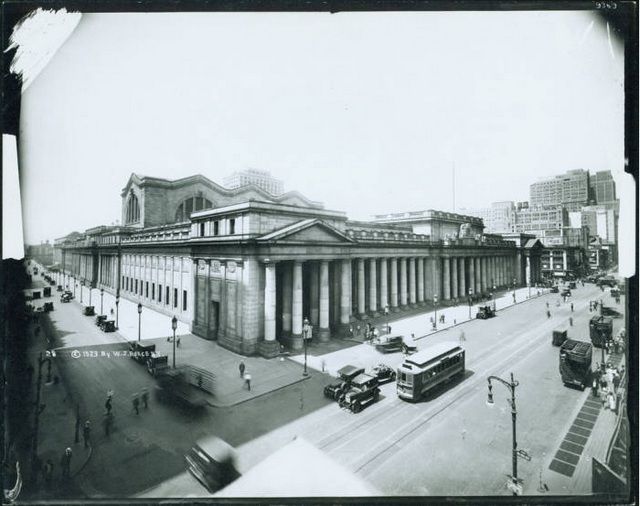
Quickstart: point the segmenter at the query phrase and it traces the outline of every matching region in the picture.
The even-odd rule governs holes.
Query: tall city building
[[[567,210],[561,206],[557,205],[550,205],[534,207],[523,208],[515,213],[514,231],[522,233],[535,233],[538,231],[553,229],[560,229],[569,226],[569,216]]]
[[[610,204],[616,202],[616,197],[615,182],[611,173],[611,171],[599,171],[591,175],[589,183],[591,192],[592,198],[596,204]]]
[[[589,177],[589,172],[581,169],[571,170],[565,173],[546,180],[536,182],[530,185],[530,201],[531,207],[546,206],[553,206],[562,205],[569,211],[577,211],[583,206],[589,203],[590,188]]]
[[[236,171],[229,176],[223,179],[223,183],[226,188],[231,189],[236,189],[251,184],[253,184],[273,195],[280,195],[284,193],[284,186],[283,181],[275,178],[267,171],[252,169],[248,169],[240,171]]]
[[[464,214],[481,218],[485,226],[485,232],[492,233],[507,233],[514,232],[516,207],[513,201],[493,202],[489,208],[483,208],[461,209]]]

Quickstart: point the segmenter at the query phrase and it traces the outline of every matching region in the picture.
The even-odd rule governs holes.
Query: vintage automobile
[[[43,297],[51,297],[51,288],[49,287],[44,287],[43,290]]]
[[[572,294],[570,289],[568,288],[563,288],[561,292],[560,293],[561,296],[566,297],[571,297]]]
[[[324,391],[324,395],[330,399],[337,400],[348,386],[352,379],[361,374],[364,373],[364,368],[348,365],[337,370],[340,381],[325,386]]]
[[[362,409],[378,400],[380,391],[377,378],[363,373],[354,378],[351,382],[348,389],[343,393],[338,401],[340,406],[348,409],[354,413],[359,413]]]
[[[71,301],[73,297],[67,293],[66,292],[61,295],[60,300],[61,303],[67,303]]]
[[[559,287],[556,285],[552,285],[550,289],[550,293],[559,293]]]
[[[487,319],[496,316],[496,313],[494,309],[490,306],[479,306],[478,309],[476,316],[477,319]]]
[[[57,289],[55,289],[59,292],[62,292],[63,290],[63,289],[62,285],[57,285]]]
[[[141,364],[147,364],[147,359],[151,357],[155,352],[156,344],[143,344],[139,342],[132,341],[128,344],[131,352],[131,358]]]
[[[169,368],[168,361],[168,355],[161,355],[154,352],[151,356],[147,358],[146,362],[146,366],[149,373],[153,376],[157,375],[162,374]]]
[[[50,312],[54,310],[54,306],[53,302],[45,302],[43,308],[44,311],[46,312]]]
[[[240,473],[237,471],[235,461],[236,458],[235,451],[230,445],[221,439],[214,437],[193,446],[184,457],[186,461],[189,472],[196,478],[212,493],[223,488],[230,483],[240,477]]]
[[[157,383],[155,387],[156,398],[161,401],[179,404],[186,407],[200,409],[204,408],[207,403],[206,398],[204,393],[193,386],[187,381],[185,372],[181,369],[177,369],[167,368],[163,373],[156,376]]]
[[[103,324],[106,320],[107,319],[107,315],[98,315],[95,320],[96,325],[101,328]]]
[[[568,284],[568,288],[571,289],[576,289],[576,282],[574,281],[570,281]]]
[[[552,330],[552,345],[557,346],[561,346],[567,339],[568,329],[564,327]]]
[[[84,311],[84,315],[87,316],[95,316],[95,310],[94,306],[85,306]]]
[[[107,333],[114,332],[115,332],[116,329],[114,320],[105,320],[102,325],[101,327],[102,331]]]
[[[404,346],[405,346],[403,336],[399,334],[390,334],[379,337],[375,345],[375,349],[380,352],[385,353],[389,353],[393,352],[402,351]]]
[[[610,295],[615,298],[618,297],[620,297],[620,289],[616,286],[617,287],[612,287],[610,290]]]
[[[377,378],[379,384],[383,384],[395,381],[396,375],[396,371],[390,367],[384,364],[379,364],[373,368],[371,375]]]
[[[616,279],[612,276],[604,276],[597,281],[598,286],[604,287],[602,286],[616,287],[617,283]]]
[[[616,310],[610,307],[602,305],[601,310],[601,314],[604,316],[608,316],[614,318],[618,318],[622,317],[622,314]]]

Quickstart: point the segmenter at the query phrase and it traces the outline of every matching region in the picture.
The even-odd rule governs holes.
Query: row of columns
[[[336,267],[338,294],[334,292],[334,297],[339,297],[339,312],[337,320],[340,325],[350,325],[353,311],[360,317],[375,313],[388,307],[393,311],[405,306],[421,304],[432,301],[434,296],[447,300],[467,296],[469,292],[476,293],[492,291],[496,287],[512,286],[516,274],[515,263],[509,256],[486,256],[482,257],[422,257],[358,258],[353,264],[351,259],[332,261]],[[309,315],[303,315],[303,261],[293,261],[290,269],[286,268],[282,274],[282,329],[284,334],[302,338],[304,316],[308,316],[313,324],[317,325],[320,338],[328,338],[330,300],[329,259],[310,263]],[[264,314],[265,340],[271,341],[276,339],[276,316],[277,280],[275,263],[265,263]],[[355,301],[352,292],[352,265],[355,270]],[[352,301],[357,302],[354,309]]]

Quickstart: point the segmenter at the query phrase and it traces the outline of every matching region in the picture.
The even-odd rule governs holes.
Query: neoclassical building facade
[[[536,283],[540,278],[540,253],[542,246],[534,237],[516,233],[507,238],[483,233],[482,219],[432,210],[378,216],[371,222],[350,221],[344,212],[330,210],[294,191],[275,196],[253,185],[228,190],[200,175],[171,181],[132,174],[122,192],[122,226],[100,226],[56,240],[61,271],[93,285],[187,322],[194,333],[240,353],[274,356],[282,344],[296,350],[302,347],[304,317],[311,321],[313,337],[322,341],[346,334],[350,325],[386,311],[398,312],[417,307],[432,308],[434,303],[447,304],[504,288]]]

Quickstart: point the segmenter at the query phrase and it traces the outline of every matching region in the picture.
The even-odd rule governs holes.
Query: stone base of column
[[[392,306],[390,309],[390,311],[396,313],[400,311],[400,308],[397,306]]]
[[[367,320],[369,317],[369,315],[365,313],[361,313],[363,314],[358,314],[357,318],[360,320]]]
[[[302,350],[304,345],[302,336],[301,334],[297,335],[293,334],[283,339],[287,346],[292,350],[297,351]]]
[[[258,351],[261,356],[265,358],[273,358],[279,355],[280,351],[280,343],[276,340],[271,341],[262,341],[258,343]]]
[[[353,323],[345,324],[341,323],[334,328],[336,334],[343,338],[350,338],[355,336],[355,329]],[[354,330],[351,334],[350,329]]]
[[[319,342],[328,342],[330,339],[330,329],[328,328],[319,328],[318,330],[318,334],[317,334]],[[347,330],[348,332],[348,328],[347,326]]]
[[[375,318],[381,316],[381,313],[377,311],[374,311],[369,314],[369,315],[371,318]]]

